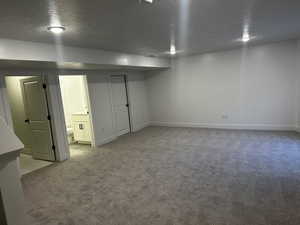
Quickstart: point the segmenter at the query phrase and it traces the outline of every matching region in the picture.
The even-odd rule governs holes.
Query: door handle
[[[29,124],[30,122],[29,118],[28,120],[27,118],[24,122]]]

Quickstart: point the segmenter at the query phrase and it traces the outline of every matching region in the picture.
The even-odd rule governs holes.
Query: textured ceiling
[[[244,26],[249,26],[250,34],[256,36],[252,43],[275,41],[297,38],[300,36],[300,0],[158,0],[153,4],[141,3],[137,0],[42,0],[10,0],[1,2],[0,13],[0,38],[4,38],[51,43],[61,42],[65,45],[126,52],[147,55],[156,55],[163,56],[165,52],[169,50],[171,40],[175,40],[177,48],[183,54],[192,54],[236,47],[242,44],[238,39],[242,36]],[[66,25],[67,31],[61,35],[61,39],[57,40],[47,29],[50,24],[55,25],[59,23]]]

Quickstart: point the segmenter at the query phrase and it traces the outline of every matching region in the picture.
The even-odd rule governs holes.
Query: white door
[[[34,158],[52,161],[55,160],[53,144],[52,139],[51,127],[47,101],[46,97],[45,88],[43,86],[42,77],[35,77],[33,78],[28,78],[20,80],[24,99],[25,113],[27,117],[26,122],[32,132],[33,139],[32,148],[32,154]]]
[[[112,89],[112,95],[113,109],[115,120],[115,128],[118,135],[122,135],[130,132],[130,125],[128,109],[129,106],[127,100],[127,93],[126,88],[125,77],[123,76],[113,76],[111,77]]]

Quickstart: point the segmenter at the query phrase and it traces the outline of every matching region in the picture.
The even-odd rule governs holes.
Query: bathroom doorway
[[[70,153],[71,158],[83,154],[90,149],[94,142],[94,139],[92,122],[88,90],[87,79],[85,75],[59,75],[59,82],[64,112],[65,121],[67,134]]]

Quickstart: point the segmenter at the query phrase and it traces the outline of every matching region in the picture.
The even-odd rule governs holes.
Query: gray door
[[[32,149],[32,154],[34,158],[52,161],[55,160],[50,122],[48,118],[49,114],[47,101],[46,94],[41,77],[36,77],[32,78],[28,78],[20,80],[22,89],[24,101],[25,113],[27,117],[26,123],[27,123],[32,133],[33,138]]]

